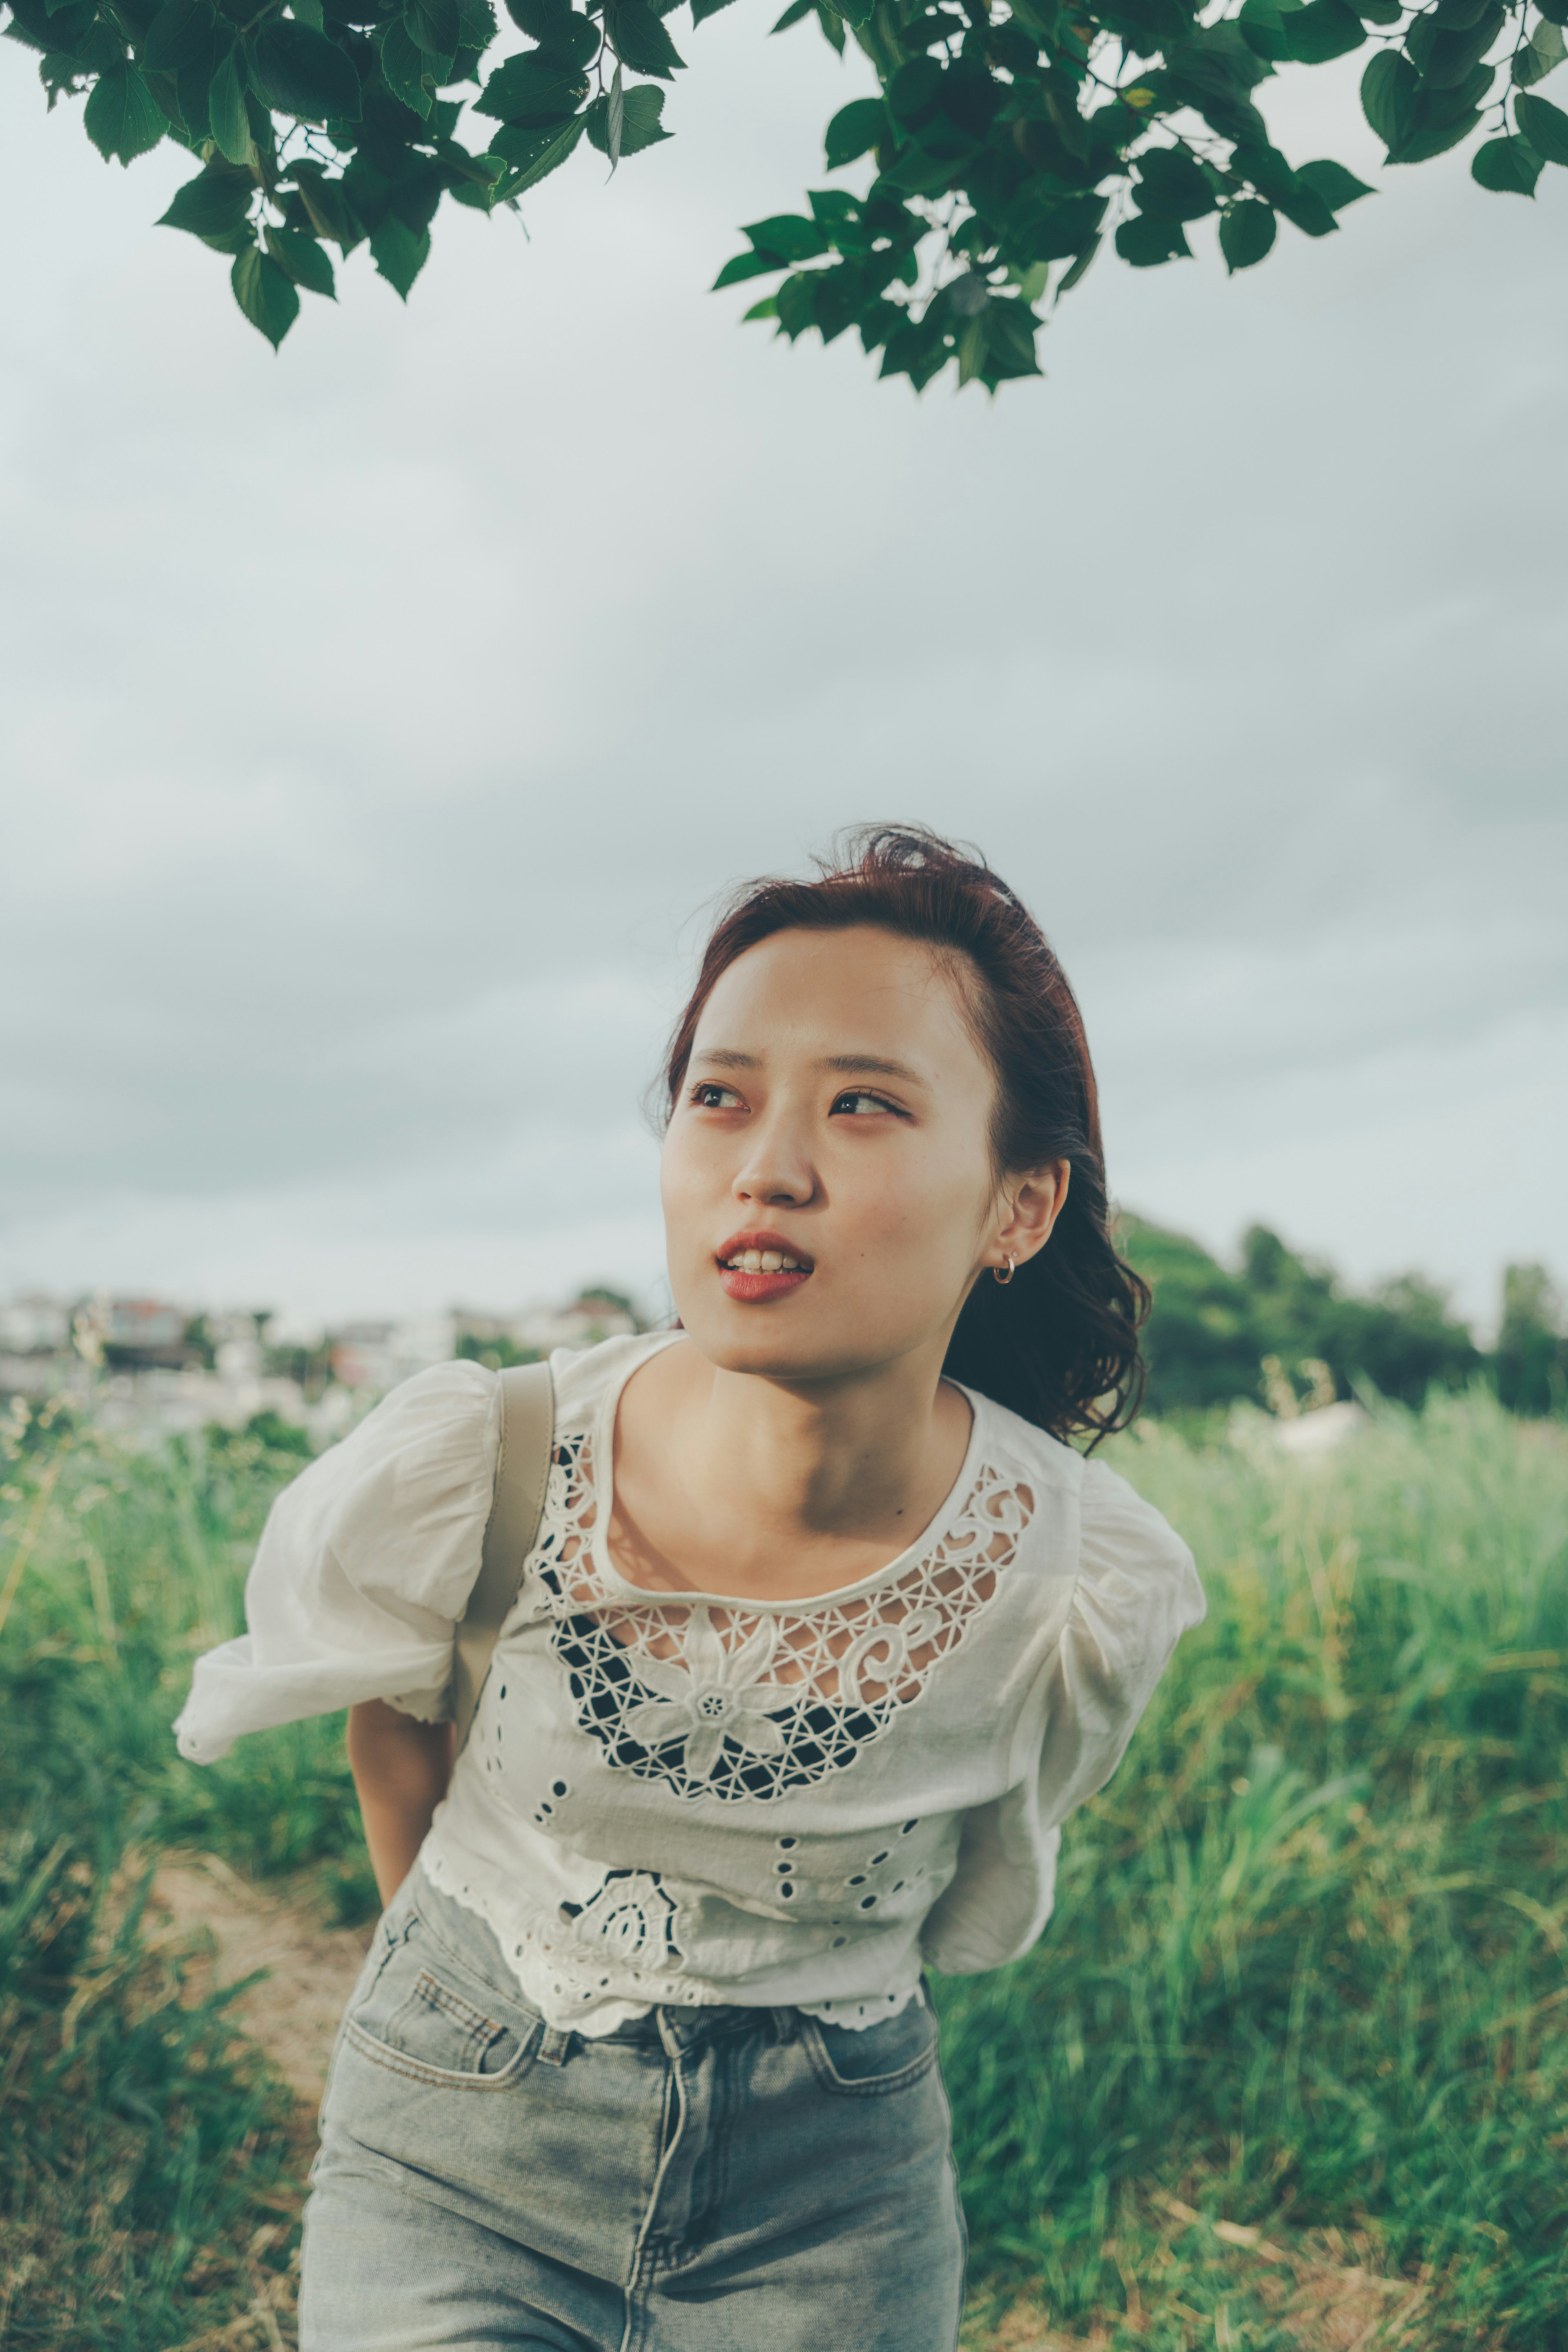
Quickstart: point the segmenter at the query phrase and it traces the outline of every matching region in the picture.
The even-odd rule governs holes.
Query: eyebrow
[[[925,1083],[916,1070],[898,1061],[865,1053],[854,1053],[824,1056],[814,1066],[821,1070],[851,1075],[865,1073],[893,1077],[918,1085]],[[728,1069],[755,1069],[760,1066],[760,1057],[736,1049],[706,1048],[693,1054],[693,1060]]]

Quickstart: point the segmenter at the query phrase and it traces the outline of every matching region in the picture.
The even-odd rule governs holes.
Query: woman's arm
[[[449,1723],[428,1724],[404,1714],[381,1699],[352,1705],[349,1710],[348,1754],[359,1799],[371,1862],[384,1907],[410,1872],[449,1782],[454,1762],[454,1727]]]

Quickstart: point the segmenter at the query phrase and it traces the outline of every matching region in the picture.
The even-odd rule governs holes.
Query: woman
[[[964,2236],[923,1959],[942,1971],[987,1969],[1027,1950],[1049,1916],[1061,1822],[1111,1775],[1179,1634],[1204,1609],[1186,1549],[1121,1479],[1066,1442],[1121,1426],[1135,1402],[1143,1290],[1110,1239],[1092,1072],[1074,998],[1031,917],[988,869],[920,830],[873,832],[815,882],[754,884],[717,925],[669,1053],[662,1186],[677,1328],[554,1358],[555,1441],[545,1512],[456,1770],[449,1720],[453,1634],[476,1581],[497,1468],[497,1381],[473,1363],[444,1364],[407,1381],[277,1501],[247,1588],[250,1635],[204,1658],[179,1731],[185,1754],[208,1760],[242,1731],[349,1704],[350,1756],[385,1911],[335,2053],[306,2230],[301,2326],[305,2352],[397,2352],[486,2345],[620,2352],[952,2352],[959,2323]]]

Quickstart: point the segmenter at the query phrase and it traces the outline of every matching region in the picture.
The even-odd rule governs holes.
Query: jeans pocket
[[[815,2074],[824,2087],[843,2096],[876,2096],[913,2086],[931,2072],[938,2055],[938,2030],[936,2017],[923,1995],[917,1995],[898,2016],[858,2031],[805,2017],[800,2020],[802,2040]]]
[[[344,2024],[344,2038],[362,2055],[402,2074],[434,2083],[487,2089],[512,2081],[525,2066],[538,2038],[539,2021],[519,2003],[499,1997],[482,1979],[465,1969],[427,1933],[416,1916],[400,1937],[390,1956],[350,2007]]]

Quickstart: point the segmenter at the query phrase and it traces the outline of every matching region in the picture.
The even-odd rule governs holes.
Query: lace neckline
[[[779,1610],[799,1616],[872,1592],[918,1565],[939,1542],[969,1497],[977,1482],[987,1400],[978,1392],[954,1381],[969,1405],[971,1416],[968,1442],[956,1478],[933,1516],[907,1547],[888,1562],[861,1579],[812,1594],[773,1599],[684,1588],[670,1591],[641,1586],[624,1576],[610,1553],[608,1532],[613,1511],[615,1425],[622,1394],[634,1372],[685,1334],[673,1331],[651,1335],[653,1343],[624,1366],[600,1398],[593,1417],[591,1441],[597,1506],[588,1544],[595,1574],[630,1605],[651,1607],[692,1604],[758,1615]]]

